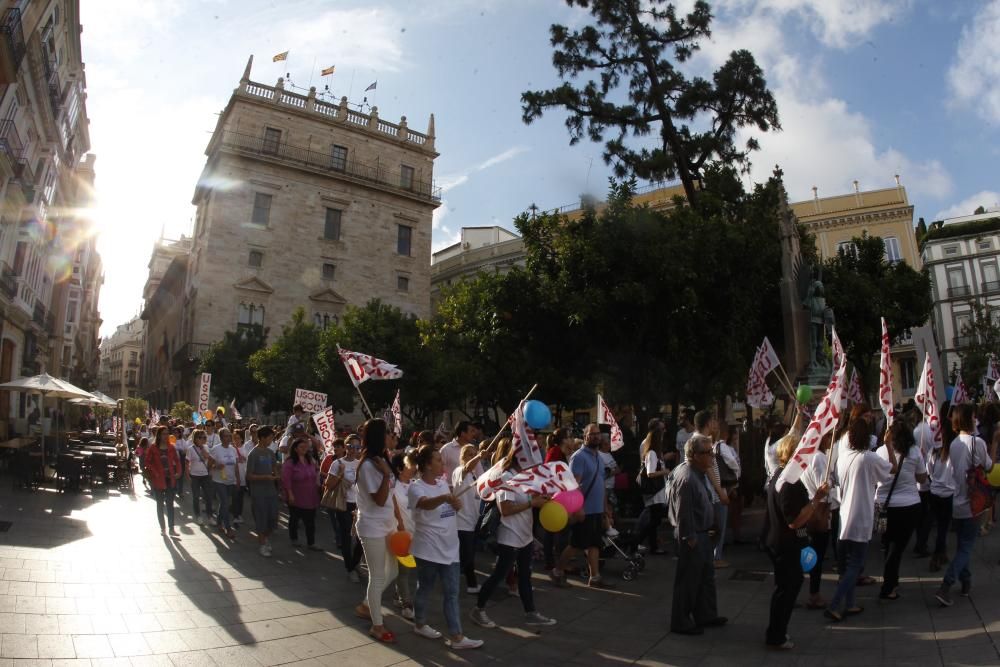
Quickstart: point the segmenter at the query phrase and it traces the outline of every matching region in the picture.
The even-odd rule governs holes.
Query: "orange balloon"
[[[389,535],[388,540],[389,549],[395,556],[402,557],[409,554],[412,537],[410,533],[406,531],[398,531]]]
[[[206,419],[212,419],[214,415],[214,413],[210,410],[206,409],[203,414]]]
[[[169,443],[172,444],[176,444],[176,436],[172,435],[170,435],[169,438]]]

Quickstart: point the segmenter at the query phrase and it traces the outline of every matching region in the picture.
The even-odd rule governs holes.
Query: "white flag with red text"
[[[560,461],[541,464],[515,474],[503,470],[505,461],[501,460],[480,476],[477,481],[477,490],[482,500],[486,502],[494,501],[496,492],[503,490],[514,491],[526,494],[552,496],[562,491],[570,491],[580,487],[571,471],[568,463]]]
[[[846,355],[840,340],[836,333],[835,328],[831,327],[831,342],[832,364],[833,372],[831,376],[835,375],[841,364],[846,362]]]
[[[819,449],[820,444],[824,436],[833,430],[840,419],[846,391],[846,358],[841,354],[840,361],[841,365],[836,369],[824,396],[818,405],[814,415],[802,436],[793,455],[784,468],[776,483],[776,488],[780,490],[784,483],[794,483],[798,481]]]
[[[969,402],[971,398],[963,379],[959,376],[955,385],[954,386],[951,400],[951,404],[954,405],[962,403]]]
[[[882,331],[881,336],[880,366],[879,403],[886,417],[886,426],[891,426],[894,420],[893,383],[891,360],[890,341],[886,322],[884,316],[881,320]]]
[[[398,388],[391,408],[391,414],[393,422],[391,426],[397,437],[402,435],[402,419],[401,414],[400,391]]]
[[[858,374],[856,368],[853,368],[848,391],[848,399],[855,404],[860,404],[865,402]]]
[[[368,379],[379,380],[399,379],[404,373],[394,365],[370,355],[342,349],[338,345],[338,353],[355,387]]]
[[[336,439],[336,431],[333,405],[329,406],[322,411],[313,414],[312,419],[316,425],[317,431],[323,443],[325,451],[329,453],[333,451],[333,444]]]
[[[235,398],[231,400],[230,406],[230,416],[234,421],[238,421],[242,420],[242,417],[236,406]]]
[[[778,358],[768,338],[765,337],[762,344],[757,350],[749,375],[747,387],[747,402],[751,407],[760,408],[765,408],[774,403],[775,397],[766,383],[766,376],[780,365]]]
[[[914,398],[915,402],[923,415],[923,420],[927,422],[931,430],[936,444],[940,445],[942,441],[941,425],[938,410],[936,387],[930,356],[927,351],[923,369]]]
[[[611,451],[616,451],[620,449],[624,446],[624,442],[623,433],[606,402],[600,394],[597,395],[598,405],[597,424],[608,424],[611,428],[610,433]]]

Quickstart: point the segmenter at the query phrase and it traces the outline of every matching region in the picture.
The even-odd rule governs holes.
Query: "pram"
[[[602,536],[603,547],[601,551],[601,562],[619,555],[626,563],[621,575],[624,581],[633,581],[645,567],[645,558],[638,552],[636,539],[631,530],[626,530],[615,537],[611,537],[606,534]]]

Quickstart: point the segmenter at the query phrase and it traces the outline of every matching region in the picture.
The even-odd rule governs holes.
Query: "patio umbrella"
[[[43,401],[46,396],[57,398],[93,398],[90,393],[66,381],[51,376],[46,373],[30,377],[23,377],[0,385],[0,389],[40,395]],[[45,464],[45,438],[43,429],[42,436],[42,459],[43,471]]]
[[[117,407],[117,400],[98,390],[94,390],[96,391],[91,392],[92,395],[101,400],[101,404],[105,406],[114,408]]]

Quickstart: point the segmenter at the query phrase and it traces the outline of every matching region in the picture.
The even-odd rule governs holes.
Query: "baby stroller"
[[[613,536],[606,534],[602,537],[603,547],[601,551],[601,561],[618,556],[622,558],[626,563],[621,575],[624,581],[633,581],[645,567],[645,559],[638,551],[635,536],[631,530],[626,530]]]

